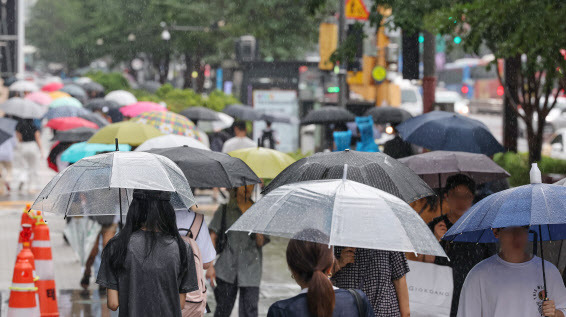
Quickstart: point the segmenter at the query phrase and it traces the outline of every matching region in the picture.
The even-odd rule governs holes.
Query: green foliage
[[[144,90],[136,89],[130,89],[129,91],[135,96],[138,101],[149,101],[158,103],[159,102],[163,100],[157,96],[158,95],[152,94]]]
[[[234,104],[238,104],[239,100],[232,95],[228,95],[219,90],[215,90],[209,94],[208,98],[205,99],[205,105],[206,107],[216,111],[222,111],[227,105]]]
[[[167,83],[163,85],[156,91],[155,95],[160,98],[165,98],[167,94],[174,90],[175,88],[169,83]]]
[[[167,93],[163,99],[167,105],[167,107],[169,110],[177,113],[188,107],[195,106],[201,106],[204,104],[202,96],[196,93],[190,89],[183,89],[185,90],[177,89],[173,89]]]
[[[520,186],[531,183],[529,173],[531,167],[529,163],[529,156],[525,153],[518,154],[516,153],[509,152],[505,153],[499,153],[494,156],[494,161],[512,175],[509,180],[511,186]],[[543,156],[541,160],[538,164],[539,168],[543,174],[566,174],[566,161]]]
[[[129,90],[130,86],[126,78],[123,77],[120,73],[114,72],[110,73],[98,72],[90,72],[85,75],[90,78],[94,81],[102,85],[107,93],[111,91],[118,90]]]

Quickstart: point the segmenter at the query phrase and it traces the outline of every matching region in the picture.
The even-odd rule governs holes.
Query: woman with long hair
[[[120,307],[119,316],[176,316],[181,317],[181,310],[184,306],[186,293],[198,289],[196,270],[192,250],[188,244],[182,239],[178,232],[174,210],[170,202],[171,193],[167,192],[147,190],[134,190],[132,203],[129,208],[125,225],[118,235],[111,239],[102,254],[102,261],[97,279],[97,283],[108,289],[107,304],[110,309],[115,311]]]
[[[302,290],[300,294],[292,298],[276,302],[269,309],[267,317],[282,317],[286,316],[307,317],[322,317],[351,316],[374,317],[374,312],[365,294],[360,290],[347,290],[335,288],[330,281],[329,277],[334,261],[333,250],[328,245],[312,242],[293,239],[289,242],[286,252],[286,259],[293,278]],[[324,235],[321,231],[313,229],[305,229],[295,236],[310,237]]]

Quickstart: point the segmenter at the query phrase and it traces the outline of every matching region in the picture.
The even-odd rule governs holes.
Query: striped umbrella
[[[131,119],[130,121],[147,124],[153,126],[165,134],[174,134],[192,137],[202,142],[204,139],[202,132],[197,129],[193,122],[185,117],[172,112],[151,111],[143,113]]]

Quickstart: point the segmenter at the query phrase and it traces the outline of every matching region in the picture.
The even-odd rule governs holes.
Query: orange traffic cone
[[[8,313],[8,317],[23,317],[25,316],[36,317],[40,316],[40,311],[36,299],[37,287],[35,287],[33,280],[33,270],[31,265],[26,259],[18,258],[14,270],[12,287],[10,287],[11,291],[9,300]]]
[[[40,308],[42,317],[51,316],[59,316],[57,305],[55,284],[54,277],[54,272],[49,231],[48,227],[40,213],[38,211],[38,218],[34,228],[34,238],[32,244],[32,250],[35,260],[36,273],[38,274],[39,278],[35,285],[38,287]]]
[[[36,221],[32,211],[30,208],[31,208],[30,204],[26,204],[26,206],[23,212],[22,211],[21,222],[22,229],[24,224],[29,224],[31,229],[34,225]],[[22,244],[23,240],[21,234],[22,230],[21,228],[20,233],[17,249],[17,255],[22,249]]]

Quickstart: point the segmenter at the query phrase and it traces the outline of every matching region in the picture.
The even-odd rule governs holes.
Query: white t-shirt
[[[222,152],[224,153],[228,153],[237,150],[246,148],[250,148],[257,147],[257,143],[256,143],[251,139],[247,137],[235,137],[228,139],[223,145]]]
[[[529,261],[522,263],[510,263],[503,260],[497,254],[476,265],[468,274],[462,289],[459,302],[458,317],[477,317],[542,316],[541,311],[544,295],[542,267],[542,262],[540,258],[535,256]],[[556,305],[556,309],[566,313],[566,290],[561,276],[557,268],[549,262],[545,261],[547,288],[549,299],[554,300]]]
[[[203,263],[208,263],[213,261],[216,256],[216,252],[211,240],[208,227],[205,221],[203,221],[202,226],[198,235],[196,239],[196,242],[200,250],[203,259]],[[180,229],[188,229],[186,230],[179,230],[179,232],[182,236],[187,234],[187,231],[191,226],[195,217],[195,213],[186,209],[181,209],[179,210],[175,210],[176,216],[177,227]]]

